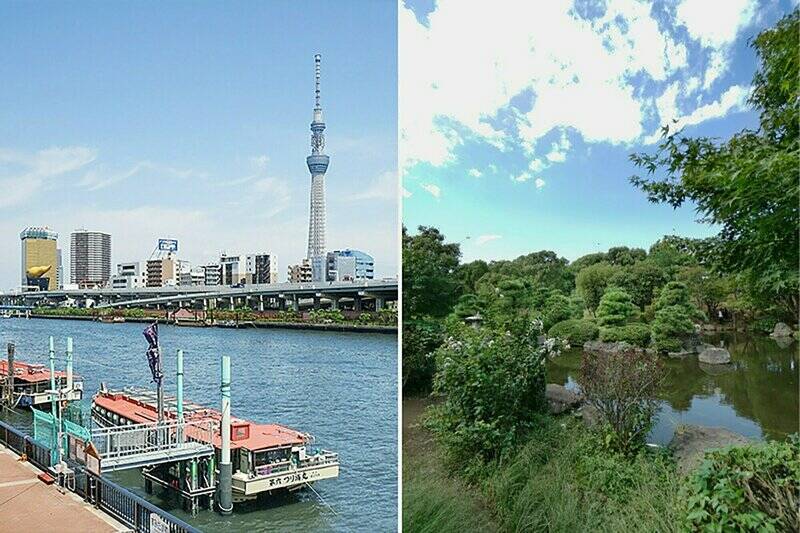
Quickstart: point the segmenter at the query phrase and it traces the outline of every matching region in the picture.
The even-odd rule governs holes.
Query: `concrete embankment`
[[[243,322],[236,324],[219,323],[212,326],[201,326],[185,323],[180,325],[187,327],[216,327],[241,329],[264,328],[292,329],[303,330],[345,332],[370,333],[397,334],[397,328],[393,326],[351,324],[331,323],[327,324],[311,323],[266,321],[259,321],[255,322]],[[31,314],[29,318],[45,319],[96,321],[97,317],[77,315],[59,315]],[[125,322],[150,323],[155,319],[144,317],[126,317]],[[164,322],[163,318],[158,320],[162,323],[172,325],[172,321]],[[107,323],[112,326],[116,323]]]

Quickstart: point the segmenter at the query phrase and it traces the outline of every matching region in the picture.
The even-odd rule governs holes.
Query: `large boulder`
[[[687,474],[697,467],[701,463],[705,453],[711,450],[733,446],[741,446],[749,444],[751,441],[740,434],[721,428],[692,425],[681,425],[676,428],[672,439],[669,445],[680,473]]]
[[[711,365],[726,364],[730,363],[731,359],[730,353],[725,348],[717,347],[705,347],[698,355],[698,362]]]
[[[777,338],[786,337],[791,337],[793,334],[791,327],[786,324],[782,322],[777,322],[772,332],[769,336]]]
[[[546,384],[545,397],[549,405],[550,412],[554,414],[559,414],[572,409],[580,405],[582,398],[578,393],[563,386],[558,384]]]

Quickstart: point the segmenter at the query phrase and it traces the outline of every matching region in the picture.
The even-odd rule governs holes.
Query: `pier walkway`
[[[28,462],[20,462],[17,454],[0,445],[0,533],[15,531],[105,532],[131,531],[130,529],[86,503],[78,496],[68,491],[63,494],[53,485],[47,486],[36,477],[41,472]]]

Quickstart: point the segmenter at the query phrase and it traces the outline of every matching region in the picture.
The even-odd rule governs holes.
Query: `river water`
[[[732,363],[723,367],[700,365],[694,355],[681,360],[664,358],[667,375],[661,394],[662,403],[657,421],[649,437],[650,442],[666,445],[671,440],[676,424],[692,424],[725,428],[755,439],[781,439],[798,430],[800,415],[798,403],[798,345],[796,341],[779,342],[769,337],[744,334],[722,334],[705,337],[702,341],[717,345],[723,344],[731,353]],[[561,384],[571,388],[577,387],[582,350],[572,349],[551,360],[548,365],[548,382]]]
[[[229,518],[203,509],[195,519],[169,499],[146,495],[138,470],[115,475],[114,480],[205,531],[396,531],[397,523],[397,336],[367,333],[344,333],[267,329],[186,328],[161,325],[160,330],[167,394],[175,394],[176,349],[184,350],[185,378],[185,397],[197,403],[219,407],[220,355],[231,355],[232,373],[232,414],[255,421],[280,423],[314,435],[318,446],[340,453],[341,469],[339,478],[321,481],[313,486],[325,503],[308,490],[278,499],[239,505]],[[145,355],[144,323],[109,324],[68,320],[10,319],[0,321],[0,338],[4,358],[6,342],[17,344],[17,358],[29,362],[47,363],[48,336],[55,336],[58,366],[62,368],[67,335],[74,338],[74,371],[84,377],[86,407],[102,381],[112,389],[128,386],[153,387]]]

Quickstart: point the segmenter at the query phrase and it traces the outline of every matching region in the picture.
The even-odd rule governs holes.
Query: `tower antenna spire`
[[[314,57],[315,61],[315,110],[321,110],[320,95],[321,65],[321,55],[316,53]]]

